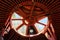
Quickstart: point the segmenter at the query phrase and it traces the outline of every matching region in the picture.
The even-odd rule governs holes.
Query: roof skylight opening
[[[38,32],[39,32],[44,29],[45,26],[38,23],[35,23],[35,27],[37,28]]]
[[[26,31],[27,27],[26,25],[22,25],[24,26],[20,26],[22,27],[18,29],[17,32],[22,35],[26,35]]]
[[[39,33],[40,31],[44,30],[44,29],[46,26],[44,26],[48,24],[48,17],[46,17],[42,19],[37,22],[40,22],[40,23],[36,23],[34,24],[37,29]],[[42,23],[41,25],[40,23]],[[44,25],[43,25],[44,24]]]
[[[30,27],[27,28],[27,26],[29,23],[27,20],[23,20],[22,21],[23,17],[19,15],[15,12],[14,12],[11,18],[11,20],[12,28],[19,34],[23,36],[28,36],[27,33],[28,30],[26,30]],[[35,23],[34,25],[36,29],[33,30],[33,29],[30,29],[29,32],[30,33],[29,36],[32,37],[40,34],[40,33],[43,29],[44,30],[46,24],[47,26],[48,21],[48,17],[46,17],[42,19]],[[34,31],[35,30],[39,31],[37,32],[39,33],[35,34],[33,33]],[[27,25],[26,25],[22,22],[25,22]],[[32,33],[34,34],[32,36]],[[40,23],[41,23],[41,24],[40,25]],[[22,25],[22,26],[21,27],[21,25]],[[19,30],[16,30],[17,29]],[[45,31],[43,31],[43,32],[44,32]]]
[[[12,19],[23,19],[23,17],[19,15],[15,12],[14,12],[11,18]]]
[[[48,21],[48,17],[46,17],[38,21],[39,22],[44,24],[47,25]]]
[[[12,20],[12,28],[16,29],[17,27],[23,23],[22,20]]]

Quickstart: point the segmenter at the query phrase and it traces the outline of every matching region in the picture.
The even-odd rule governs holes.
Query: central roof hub
[[[27,21],[28,19],[29,24],[34,24],[35,22],[35,18],[32,16],[28,16]]]

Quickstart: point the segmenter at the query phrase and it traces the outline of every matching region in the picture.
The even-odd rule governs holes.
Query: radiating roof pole
[[[45,33],[45,37],[46,36],[48,40],[56,40],[55,32],[53,27],[51,23],[50,22],[49,27],[47,31],[49,31]],[[49,32],[49,33],[48,34],[48,32]]]
[[[56,37],[54,29],[52,23],[50,23],[50,26],[53,33],[52,33],[55,39],[56,39]]]
[[[34,0],[31,1],[34,3]],[[30,36],[29,39],[30,40]]]
[[[6,29],[5,27],[5,32],[8,33],[11,28],[10,24],[11,14],[7,19],[5,23]]]

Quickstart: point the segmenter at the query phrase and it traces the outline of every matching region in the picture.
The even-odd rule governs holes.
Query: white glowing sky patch
[[[23,20],[12,20],[12,27],[15,29],[24,22],[21,21]]]
[[[44,29],[45,26],[38,23],[35,23],[35,26],[38,31],[39,32]]]
[[[19,15],[15,12],[14,12],[11,18],[12,19],[23,19],[23,17]]]
[[[30,33],[33,33],[33,29],[30,29]]]
[[[48,17],[46,17],[38,21],[39,22],[45,24],[47,24],[48,20]]]
[[[27,27],[26,25],[22,25],[24,26],[20,26],[22,27],[18,29],[17,32],[22,35],[26,35],[26,31]]]

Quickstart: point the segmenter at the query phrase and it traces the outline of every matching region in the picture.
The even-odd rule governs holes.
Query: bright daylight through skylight
[[[26,35],[27,25],[25,25],[23,24],[23,20],[21,20],[21,19],[23,19],[23,17],[19,15],[15,12],[13,14],[11,18],[12,21],[11,22],[12,23],[12,28],[18,33],[22,35]],[[35,26],[39,33],[41,30],[43,30],[45,26],[43,25],[42,24],[44,24],[47,25],[48,22],[48,17],[43,18],[43,19],[39,20],[38,22],[42,23],[42,24],[36,23],[34,25]],[[28,24],[29,22],[27,22],[27,20],[25,20],[25,23]],[[21,26],[18,30],[16,30],[17,27]],[[33,32],[33,30],[30,30],[30,32]],[[20,19],[20,20],[19,19]],[[23,24],[23,25],[22,24]],[[22,26],[21,25],[22,25]]]

